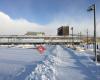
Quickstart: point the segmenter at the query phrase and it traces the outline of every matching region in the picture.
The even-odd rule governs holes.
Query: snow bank
[[[44,61],[41,62],[41,64],[37,64],[37,68],[36,66],[35,70],[33,70],[31,74],[28,76],[27,76],[25,80],[56,80],[55,77],[55,69],[54,65],[55,67],[56,57],[52,55],[50,55],[50,52],[49,55],[46,55]]]
[[[96,80],[96,75],[95,73],[96,65],[92,62],[85,56],[83,55],[85,54],[80,55],[82,54],[79,55],[75,53],[75,52],[70,49],[66,49],[66,48],[62,46],[62,47],[58,45],[58,46],[51,47],[49,46],[50,49],[46,51],[48,52],[45,52],[49,54],[45,55],[45,59],[42,61],[40,62],[42,63],[37,63],[37,65],[35,69],[27,76],[25,80],[68,80],[66,79],[71,80]]]
[[[24,80],[55,80],[55,76],[53,75],[55,75],[54,62],[53,61],[49,59],[49,60],[42,61],[44,62],[42,64],[38,64],[34,71],[32,71],[32,73]]]
[[[56,80],[57,70],[56,71],[56,66],[58,66],[62,64],[64,64],[62,60],[61,59],[61,54],[62,50],[59,50],[59,46],[55,47],[54,49],[54,47],[48,50],[48,52],[49,54],[45,56],[44,62],[43,60],[41,63],[42,64],[37,64],[37,68],[36,66],[35,70],[33,70],[29,76],[27,76],[25,80]]]

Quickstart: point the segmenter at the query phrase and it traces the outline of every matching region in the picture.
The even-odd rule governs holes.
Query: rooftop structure
[[[29,35],[40,36],[45,35],[45,33],[43,32],[28,32],[24,35]]]

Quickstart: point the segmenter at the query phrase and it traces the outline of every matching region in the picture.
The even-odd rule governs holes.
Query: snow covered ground
[[[78,52],[66,47],[57,45],[55,46],[48,45],[47,47],[46,45],[46,52],[45,50],[44,54],[40,54],[36,49],[16,48],[0,48],[0,80],[100,80],[100,66],[98,62],[97,66],[89,57],[85,52]]]
[[[27,76],[32,70],[36,65],[36,63],[42,60],[44,56],[40,54],[39,53],[38,51],[34,49],[30,49],[16,48],[9,48],[5,47],[7,48],[0,48],[0,80],[24,80],[25,76]]]
[[[100,76],[99,78],[100,73],[96,73],[98,72],[97,68],[98,69],[94,62],[85,55],[80,53],[76,53],[76,52],[70,49],[63,47],[59,46],[55,46],[55,47],[50,49],[49,52],[49,54],[45,56],[45,59],[41,62],[43,63],[37,64],[37,67],[27,76],[25,80],[100,80]]]

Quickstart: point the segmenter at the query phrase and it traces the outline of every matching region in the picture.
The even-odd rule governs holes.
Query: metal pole
[[[81,31],[80,34],[80,45],[82,43],[81,40]]]
[[[74,43],[73,38],[73,27],[71,28],[72,32],[72,46],[73,48],[74,44],[73,41]]]
[[[95,14],[96,10],[95,3],[93,6],[94,8],[93,12],[94,10],[94,48],[95,56],[95,60],[97,63],[97,59],[96,46],[96,15]]]
[[[87,50],[88,48],[88,28],[87,30]]]
[[[78,38],[80,41],[80,33],[78,33]]]
[[[93,44],[95,56],[95,62],[97,62],[97,58],[96,47],[96,7],[94,3],[93,5],[88,8],[88,11],[93,11],[94,15],[94,31]]]

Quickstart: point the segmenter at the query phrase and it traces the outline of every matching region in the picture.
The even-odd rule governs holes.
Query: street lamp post
[[[72,48],[74,46],[73,35],[73,27],[71,28],[72,32]]]
[[[94,15],[94,38],[93,39],[94,47],[95,59],[96,63],[97,62],[97,58],[96,47],[96,7],[94,3],[93,5],[91,5],[88,9],[88,11],[93,11]]]
[[[82,44],[81,40],[82,38],[82,33],[81,32],[79,33],[80,37],[80,44]]]
[[[88,28],[87,30],[87,50],[88,48]]]

